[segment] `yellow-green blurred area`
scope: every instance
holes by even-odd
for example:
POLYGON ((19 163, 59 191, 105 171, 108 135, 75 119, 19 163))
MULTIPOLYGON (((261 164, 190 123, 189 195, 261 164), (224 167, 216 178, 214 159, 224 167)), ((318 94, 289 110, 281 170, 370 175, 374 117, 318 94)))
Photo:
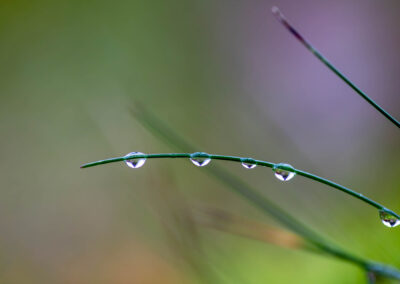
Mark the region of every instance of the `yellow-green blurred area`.
MULTIPOLYGON (((279 222, 259 211, 200 168, 183 159, 151 159, 141 169, 131 169, 121 162, 83 170, 78 167, 83 163, 126 154, 130 152, 158 153, 175 151, 135 120, 130 109, 141 105, 204 152, 257 158, 273 162, 286 162, 354 189, 400 213, 400 131, 337 78, 276 21, 269 10, 276 4, 306 38, 364 91, 396 118, 400 119, 400 32, 400 2, 393 0, 316 1, 220 0, 87 1, 83 0, 34 1, 2 0, 0 7, 0 283, 241 283, 366 283, 365 272, 356 266, 331 257, 308 252, 290 238, 282 243, 287 231, 279 222), (198 222, 201 207, 228 212, 240 219, 233 230, 215 229, 232 220, 208 213, 206 222, 198 222)), ((220 165, 251 185, 268 198, 331 241, 356 255, 400 267, 400 229, 383 227, 374 208, 329 187, 298 177, 286 183, 278 181, 269 168, 244 169, 237 163, 213 161, 207 167, 220 165)))

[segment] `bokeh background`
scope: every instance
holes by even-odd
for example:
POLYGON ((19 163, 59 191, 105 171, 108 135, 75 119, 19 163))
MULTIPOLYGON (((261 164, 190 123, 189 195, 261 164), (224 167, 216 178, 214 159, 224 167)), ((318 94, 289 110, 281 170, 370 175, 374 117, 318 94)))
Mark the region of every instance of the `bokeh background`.
MULTIPOLYGON (((141 169, 133 170, 121 163, 83 170, 78 167, 83 163, 137 151, 148 153, 171 152, 170 148, 138 123, 129 111, 137 101, 204 152, 248 156, 275 162, 287 162, 298 168, 332 179, 399 211, 400 132, 319 62, 276 21, 269 10, 276 4, 296 27, 327 57, 368 94, 399 120, 400 116, 400 17, 400 2, 393 0, 314 1, 220 0, 87 1, 77 0, 41 1, 5 0, 0 3, 0 277, 2 283, 365 283, 365 274, 358 267, 338 260, 205 227, 194 220, 198 214, 197 207, 212 208, 283 230, 282 225, 262 213, 186 160, 149 160, 141 169)), ((249 171, 234 163, 213 161, 208 167, 218 164, 245 180, 264 195, 331 240, 358 255, 400 267, 400 229, 389 229, 381 224, 376 210, 359 201, 319 184, 297 177, 288 183, 279 182, 268 168, 259 168, 249 171)))

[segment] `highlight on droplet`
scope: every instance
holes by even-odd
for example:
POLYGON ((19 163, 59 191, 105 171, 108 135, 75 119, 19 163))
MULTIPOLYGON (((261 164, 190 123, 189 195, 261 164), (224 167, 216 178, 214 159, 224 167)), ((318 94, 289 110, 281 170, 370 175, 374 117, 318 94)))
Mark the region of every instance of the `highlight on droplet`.
POLYGON ((388 227, 395 227, 399 225, 400 225, 400 220, 396 217, 389 213, 384 210, 380 210, 379 212, 380 218, 383 224, 388 227))
POLYGON ((190 158, 191 162, 195 165, 201 167, 205 166, 210 163, 211 160, 210 155, 204 152, 196 152, 192 154, 191 153, 190 158))
POLYGON ((296 175, 294 167, 289 164, 283 163, 277 163, 279 164, 275 164, 272 169, 276 178, 282 181, 288 181, 290 180, 296 175))
MULTIPOLYGON (((146 158, 132 158, 125 160, 126 165, 131 168, 135 168, 134 169, 142 167, 145 163, 146 162, 146 158)), ((138 152, 131 152, 124 156, 127 157, 138 155, 145 155, 144 153, 138 152)))
POLYGON ((250 158, 242 158, 241 161, 242 166, 247 169, 252 169, 256 167, 257 165, 257 164, 254 159, 250 158))

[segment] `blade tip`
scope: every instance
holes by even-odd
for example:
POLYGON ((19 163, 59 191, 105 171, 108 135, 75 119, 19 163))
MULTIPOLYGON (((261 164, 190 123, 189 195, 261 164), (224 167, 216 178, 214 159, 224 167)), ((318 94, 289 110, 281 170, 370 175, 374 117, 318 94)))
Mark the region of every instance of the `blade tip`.
POLYGON ((280 14, 280 11, 278 7, 277 6, 273 6, 271 9, 271 12, 276 15, 280 14))

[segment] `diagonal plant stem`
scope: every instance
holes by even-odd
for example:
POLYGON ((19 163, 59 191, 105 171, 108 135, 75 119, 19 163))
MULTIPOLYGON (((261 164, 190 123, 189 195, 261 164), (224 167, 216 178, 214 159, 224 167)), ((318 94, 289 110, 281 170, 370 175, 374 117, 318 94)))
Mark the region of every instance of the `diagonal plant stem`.
MULTIPOLYGON (((229 187, 226 187, 258 208, 263 212, 271 216, 286 227, 301 236, 312 244, 323 253, 350 262, 359 266, 367 271, 371 271, 383 276, 396 279, 400 279, 400 271, 395 268, 388 265, 379 263, 364 259, 347 252, 333 244, 278 206, 238 177, 230 173, 217 165, 212 168, 206 168, 205 170, 223 183, 229 187)), ((182 151, 194 152, 196 148, 187 141, 155 115, 147 110, 144 106, 136 102, 136 106, 132 111, 133 116, 146 128, 173 148, 182 151)))
MULTIPOLYGON (((400 271, 393 267, 388 265, 379 263, 358 257, 344 250, 328 241, 320 235, 286 212, 249 185, 236 176, 230 173, 216 164, 211 168, 205 168, 206 172, 212 175, 226 185, 228 189, 237 194, 258 208, 263 212, 271 216, 287 228, 301 236, 316 248, 321 253, 347 261, 356 265, 367 271, 370 271, 387 278, 400 279, 400 271)), ((144 107, 136 103, 137 107, 132 112, 136 119, 144 126, 154 134, 159 137, 167 144, 176 150, 193 152, 196 149, 154 115, 146 110, 144 107)))
POLYGON ((362 91, 334 66, 320 53, 291 25, 277 7, 273 7, 272 12, 276 17, 280 23, 284 25, 297 39, 325 65, 340 78, 348 85, 358 94, 378 111, 398 127, 400 128, 400 122, 398 121, 362 91))
MULTIPOLYGON (((307 172, 294 168, 293 172, 304 177, 305 177, 339 190, 356 198, 378 209, 378 210, 382 210, 400 219, 399 215, 375 201, 361 194, 341 185, 329 180, 307 172)), ((161 153, 159 154, 141 154, 112 158, 89 163, 82 165, 81 168, 86 168, 105 164, 129 160, 132 159, 137 159, 144 158, 148 159, 161 158, 190 158, 192 153, 161 153)), ((221 155, 208 154, 208 157, 213 160, 222 160, 243 163, 241 162, 247 158, 242 157, 221 155)), ((267 161, 252 159, 252 161, 255 165, 273 168, 278 165, 267 161)))

